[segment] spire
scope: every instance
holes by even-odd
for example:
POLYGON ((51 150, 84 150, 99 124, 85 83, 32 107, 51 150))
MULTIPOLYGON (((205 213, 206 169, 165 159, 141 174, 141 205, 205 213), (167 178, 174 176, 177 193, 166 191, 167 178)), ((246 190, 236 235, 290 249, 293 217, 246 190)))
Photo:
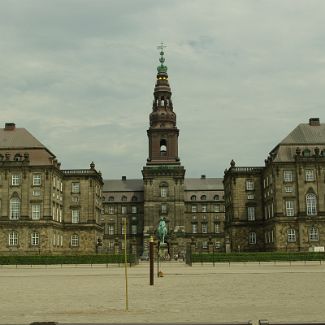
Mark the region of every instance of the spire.
POLYGON ((160 58, 159 60, 161 64, 157 67, 158 75, 161 74, 166 74, 167 76, 167 66, 164 65, 165 60, 164 55, 164 51, 163 49, 167 47, 164 44, 163 46, 163 42, 161 42, 161 45, 157 46, 157 49, 160 49, 160 58))
POLYGON ((167 66, 163 64, 165 63, 164 50, 165 47, 162 42, 161 45, 157 47, 160 51, 160 56, 159 60, 160 64, 157 68, 157 77, 154 90, 154 97, 152 111, 149 116, 150 124, 149 130, 147 132, 149 139, 149 152, 148 165, 161 164, 175 164, 179 165, 180 163, 178 156, 178 137, 179 131, 176 125, 176 115, 173 110, 173 104, 171 98, 172 94, 168 79, 167 70, 167 66))
POLYGON ((160 51, 160 59, 159 57, 160 64, 157 68, 158 73, 154 91, 153 111, 150 115, 150 126, 153 128, 176 128, 176 116, 173 110, 173 106, 171 98, 172 93, 170 87, 168 80, 167 70, 167 66, 164 65, 165 59, 163 50, 166 46, 162 43, 157 47, 160 51))

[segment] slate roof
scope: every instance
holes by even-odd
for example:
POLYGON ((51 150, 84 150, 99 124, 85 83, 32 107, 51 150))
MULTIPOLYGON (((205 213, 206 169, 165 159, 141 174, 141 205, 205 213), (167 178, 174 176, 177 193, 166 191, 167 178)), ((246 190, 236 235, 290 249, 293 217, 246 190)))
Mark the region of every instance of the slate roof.
POLYGON ((141 179, 129 179, 123 180, 119 179, 121 180, 104 180, 103 192, 104 191, 110 191, 117 192, 130 191, 134 192, 135 191, 143 191, 144 189, 143 180, 141 179))
POLYGON ((304 144, 325 144, 325 123, 321 123, 323 124, 318 125, 300 124, 285 138, 279 143, 281 144, 297 144, 295 145, 304 144))
POLYGON ((0 131, 0 149, 11 149, 34 148, 42 148, 46 149, 46 147, 24 128, 16 128, 13 130, 6 130, 1 128, 0 131))
POLYGON ((51 165, 55 155, 30 133, 24 128, 15 128, 11 129, 6 129, 0 128, 0 151, 2 155, 9 153, 12 160, 16 154, 20 154, 22 157, 25 153, 29 153, 29 165, 33 166, 37 165, 51 165))
POLYGON ((317 146, 321 151, 325 149, 325 125, 324 123, 317 125, 311 125, 308 123, 304 123, 298 125, 294 130, 290 132, 288 136, 283 139, 270 153, 273 158, 273 162, 291 162, 295 161, 296 150, 298 146, 302 151, 307 148, 313 152, 317 146))
POLYGON ((221 178, 188 178, 184 180, 185 189, 186 191, 211 190, 222 190, 224 189, 223 184, 223 179, 221 178))

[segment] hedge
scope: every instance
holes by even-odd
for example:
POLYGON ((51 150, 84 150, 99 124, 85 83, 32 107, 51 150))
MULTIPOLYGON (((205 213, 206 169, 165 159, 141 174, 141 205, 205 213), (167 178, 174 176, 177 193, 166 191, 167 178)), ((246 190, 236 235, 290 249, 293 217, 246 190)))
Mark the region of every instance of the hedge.
POLYGON ((316 261, 325 260, 325 253, 317 252, 305 252, 293 253, 271 252, 260 252, 256 253, 219 253, 215 254, 209 253, 196 254, 192 254, 191 259, 192 263, 207 262, 213 263, 214 262, 218 263, 219 262, 258 262, 281 261, 316 261))
MULTIPOLYGON (((64 256, 51 256, 35 255, 31 256, 0 256, 0 265, 36 265, 71 264, 97 264, 120 263, 124 263, 124 255, 86 255, 64 256)), ((128 263, 135 263, 138 261, 134 255, 128 255, 127 257, 128 263)))

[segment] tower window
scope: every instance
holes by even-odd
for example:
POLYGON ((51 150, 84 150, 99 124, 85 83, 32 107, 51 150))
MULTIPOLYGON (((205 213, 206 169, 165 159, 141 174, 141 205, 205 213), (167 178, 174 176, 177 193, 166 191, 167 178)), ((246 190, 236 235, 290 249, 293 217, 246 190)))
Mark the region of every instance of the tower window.
POLYGON ((166 139, 161 139, 160 142, 160 155, 162 156, 166 156, 167 154, 167 143, 166 139))

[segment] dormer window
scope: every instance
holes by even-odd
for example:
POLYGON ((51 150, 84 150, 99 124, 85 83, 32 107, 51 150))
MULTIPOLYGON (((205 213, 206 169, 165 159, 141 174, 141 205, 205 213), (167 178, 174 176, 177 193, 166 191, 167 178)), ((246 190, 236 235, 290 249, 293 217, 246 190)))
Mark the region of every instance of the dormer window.
POLYGON ((311 151, 309 149, 305 149, 303 152, 303 156, 306 157, 310 157, 311 155, 311 151))
POLYGON ((191 201, 196 201, 196 196, 194 195, 191 196, 191 201))

